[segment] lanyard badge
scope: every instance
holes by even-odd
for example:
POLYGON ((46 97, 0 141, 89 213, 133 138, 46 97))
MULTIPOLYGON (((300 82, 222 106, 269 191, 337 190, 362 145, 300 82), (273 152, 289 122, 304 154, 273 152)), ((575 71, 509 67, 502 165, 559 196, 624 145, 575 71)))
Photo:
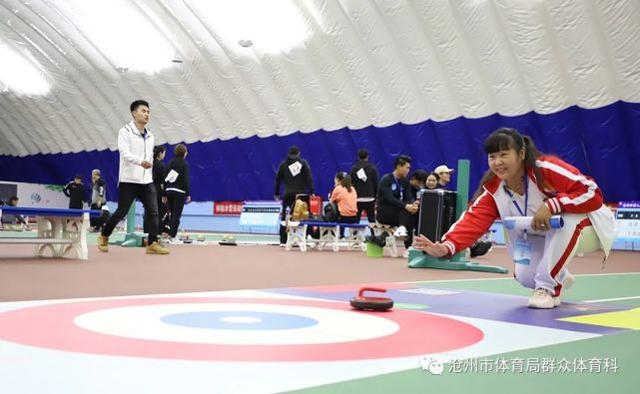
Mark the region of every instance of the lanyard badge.
MULTIPOLYGON (((521 216, 526 217, 528 208, 528 193, 529 183, 527 179, 526 174, 522 177, 525 185, 525 195, 524 210, 520 207, 513 194, 504 184, 504 189, 511 199, 512 202, 521 216)), ((526 230, 523 230, 524 235, 524 239, 526 239, 526 230)))
POLYGON ((393 176, 394 181, 394 185, 392 185, 392 190, 399 190, 400 194, 400 200, 404 200, 403 195, 404 197, 404 190, 399 181, 394 177, 393 176))
MULTIPOLYGON (((513 261, 517 264, 529 265, 532 251, 532 246, 531 242, 527 240, 527 230, 523 230, 516 241, 514 250, 513 261)), ((505 184, 504 189, 511 199, 512 202, 518 211, 523 217, 527 215, 528 203, 528 180, 525 173, 524 177, 525 189, 525 198, 524 209, 521 209, 514 196, 507 188, 505 184)))

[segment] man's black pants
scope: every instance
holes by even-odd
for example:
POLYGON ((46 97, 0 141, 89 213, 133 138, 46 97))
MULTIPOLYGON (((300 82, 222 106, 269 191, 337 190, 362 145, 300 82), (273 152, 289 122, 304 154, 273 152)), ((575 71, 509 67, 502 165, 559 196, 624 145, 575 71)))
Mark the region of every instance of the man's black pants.
POLYGON ((393 226, 404 226, 407 230, 407 236, 404 242, 406 248, 409 248, 413 244, 414 218, 415 215, 413 215, 404 209, 398 208, 394 206, 386 206, 384 207, 379 207, 377 214, 377 221, 382 224, 393 226))
POLYGON ((186 199, 186 194, 174 191, 168 191, 167 194, 168 204, 170 215, 170 224, 169 235, 173 238, 175 238, 178 232, 181 217, 185 203, 186 199))
MULTIPOLYGON (((288 193, 284 195, 282 201, 282 205, 281 220, 284 221, 286 217, 286 208, 288 207, 290 210, 290 215, 293 211, 293 206, 295 202, 295 198, 298 193, 288 193)), ((287 240, 287 231, 284 226, 280 225, 280 233, 279 231, 280 239, 280 244, 285 244, 287 240)))
POLYGON ((111 235, 115 227, 127 214, 131 205, 137 197, 142 203, 145 211, 145 226, 148 230, 148 243, 150 244, 157 241, 158 231, 158 211, 156 194, 156 190, 153 183, 145 184, 127 183, 121 182, 119 186, 118 208, 115 212, 109 219, 102 230, 101 234, 107 237, 111 235))
MULTIPOLYGON (((160 234, 164 232, 164 224, 168 223, 168 219, 165 223, 165 217, 168 211, 167 208, 167 204, 162 202, 162 191, 160 187, 156 183, 156 196, 158 211, 158 233, 160 234)), ((148 234, 148 228, 144 227, 143 231, 148 234)), ((144 222, 146 227, 147 220, 146 215, 144 222)))
MULTIPOLYGON (((375 224, 375 200, 367 202, 357 202, 357 214, 356 216, 360 219, 362 216, 363 211, 366 212, 368 222, 371 224, 375 224)), ((374 233, 372 228, 370 229, 372 236, 374 233)))

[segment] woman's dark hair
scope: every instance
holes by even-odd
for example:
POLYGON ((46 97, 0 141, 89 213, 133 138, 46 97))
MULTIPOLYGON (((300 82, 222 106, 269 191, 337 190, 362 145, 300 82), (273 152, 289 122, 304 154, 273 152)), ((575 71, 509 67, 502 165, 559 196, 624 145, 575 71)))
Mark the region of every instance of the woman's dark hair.
POLYGON ((338 172, 335 177, 339 182, 341 186, 345 187, 350 194, 352 190, 352 181, 350 175, 349 175, 345 172, 338 172))
MULTIPOLYGON (((536 183, 541 190, 545 190, 547 186, 541 171, 536 165, 536 161, 541 155, 530 136, 520 134, 516 129, 503 127, 496 130, 487 137, 484 143, 484 150, 487 155, 501 151, 513 149, 519 153, 524 147, 525 151, 524 163, 525 171, 533 170, 536 179, 536 183)), ((481 179, 478 189, 473 198, 474 200, 482 194, 484 185, 496 177, 491 170, 488 170, 481 179)))
POLYGON ((361 161, 362 160, 368 159, 369 155, 369 153, 367 149, 362 148, 358 150, 358 157, 361 161))
POLYGON ((426 182, 430 176, 434 176, 436 178, 436 182, 439 183, 440 179, 440 177, 437 173, 433 172, 432 172, 428 174, 425 180, 425 184, 426 186, 426 182))
POLYGON ((163 153, 167 150, 166 149, 164 146, 160 145, 161 146, 155 146, 153 150, 153 155, 154 159, 158 159, 159 154, 163 153))
POLYGON ((178 144, 174 149, 174 156, 184 158, 187 152, 187 148, 186 145, 182 144, 178 144))

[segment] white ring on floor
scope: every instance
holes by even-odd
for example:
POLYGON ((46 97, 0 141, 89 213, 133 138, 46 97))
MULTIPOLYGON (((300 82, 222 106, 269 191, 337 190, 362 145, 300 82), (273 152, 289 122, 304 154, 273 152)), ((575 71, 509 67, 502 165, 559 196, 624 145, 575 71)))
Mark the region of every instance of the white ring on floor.
MULTIPOLYGON (((372 339, 393 334, 399 330, 399 325, 393 321, 366 313, 351 311, 302 306, 273 304, 227 303, 194 303, 186 304, 146 305, 107 309, 84 314, 75 318, 74 323, 84 329, 102 334, 141 339, 189 343, 258 345, 265 344, 275 345, 339 343, 372 339), (268 330, 218 329, 207 329, 167 324, 160 319, 177 313, 230 311, 271 313, 295 315, 316 320, 318 323, 310 327, 268 330)), ((231 317, 235 319, 245 319, 248 317, 231 317)))

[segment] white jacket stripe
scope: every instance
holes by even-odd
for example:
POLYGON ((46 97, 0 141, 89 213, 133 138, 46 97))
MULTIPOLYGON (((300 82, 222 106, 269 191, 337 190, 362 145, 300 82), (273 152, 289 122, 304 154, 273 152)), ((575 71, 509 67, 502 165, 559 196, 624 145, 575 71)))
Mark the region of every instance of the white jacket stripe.
POLYGON ((540 167, 548 169, 571 180, 580 182, 588 188, 585 193, 575 198, 563 197, 558 200, 566 205, 579 205, 589 200, 595 196, 597 185, 592 181, 588 179, 583 175, 574 174, 562 167, 550 162, 538 160, 536 164, 540 167))

